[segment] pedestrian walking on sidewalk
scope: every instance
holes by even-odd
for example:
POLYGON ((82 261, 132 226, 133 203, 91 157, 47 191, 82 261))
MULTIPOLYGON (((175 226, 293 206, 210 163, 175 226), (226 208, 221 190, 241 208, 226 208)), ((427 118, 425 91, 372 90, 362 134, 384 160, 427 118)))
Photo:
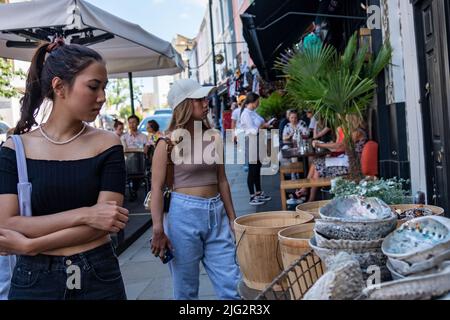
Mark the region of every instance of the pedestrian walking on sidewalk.
MULTIPOLYGON (((224 165, 208 161, 202 157, 210 143, 202 143, 203 133, 211 127, 207 120, 208 108, 207 97, 213 87, 203 87, 194 80, 187 79, 174 82, 168 95, 169 103, 174 110, 169 130, 172 141, 176 141, 177 129, 185 129, 182 144, 193 146, 198 143, 204 148, 191 148, 191 152, 183 150, 183 163, 178 163, 174 157, 169 158, 165 148, 169 147, 166 140, 159 140, 154 154, 152 172, 152 192, 151 211, 153 223, 153 236, 151 248, 153 254, 162 258, 168 248, 172 250, 174 257, 169 263, 173 283, 175 299, 198 299, 199 289, 199 266, 202 261, 219 299, 241 299, 236 290, 241 277, 235 258, 235 244, 233 238, 233 224, 236 217, 224 165), (168 160, 173 160, 173 190, 168 213, 163 214, 163 189, 166 177, 172 170, 167 170, 168 160), (194 137, 194 128, 200 128, 200 136, 194 137), (195 142, 189 136, 201 140, 195 142), (199 157, 203 161, 193 161, 199 157)), ((215 139, 221 139, 220 131, 216 131, 215 139)))
MULTIPOLYGON (((110 233, 122 231, 128 219, 128 210, 121 207, 125 188, 125 168, 123 148, 117 135, 111 132, 90 127, 87 123, 95 121, 105 101, 105 87, 107 83, 107 73, 104 60, 98 53, 87 47, 65 43, 58 38, 55 42, 41 45, 34 55, 27 78, 25 95, 22 101, 21 116, 15 131, 14 144, 9 138, 0 151, 0 254, 17 254, 17 260, 12 276, 8 299, 17 300, 127 299, 119 265, 111 243, 110 233), (44 100, 52 101, 53 106, 47 122, 34 129, 37 124, 35 116, 44 100), (23 170, 27 170, 28 180, 33 186, 28 197, 18 185, 18 174, 23 177, 23 170), (17 164, 16 157, 25 161, 17 164), (30 212, 22 216, 24 210, 30 212)), ((8 271, 2 268, 1 273, 8 271)))
POLYGON ((242 112, 240 120, 241 129, 245 132, 246 142, 246 156, 249 169, 248 172, 247 182, 250 195, 249 205, 261 205, 271 200, 270 196, 264 194, 261 188, 261 169, 262 165, 259 158, 259 129, 268 129, 272 127, 271 122, 267 122, 259 115, 255 111, 259 105, 259 95, 250 91, 246 97, 244 110, 242 112), (256 144, 256 148, 251 148, 250 143, 252 146, 254 141, 256 144))

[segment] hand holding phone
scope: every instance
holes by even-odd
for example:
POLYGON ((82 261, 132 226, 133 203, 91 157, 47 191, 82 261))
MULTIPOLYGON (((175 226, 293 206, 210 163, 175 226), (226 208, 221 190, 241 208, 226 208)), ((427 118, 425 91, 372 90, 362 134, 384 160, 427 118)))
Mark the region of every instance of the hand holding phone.
POLYGON ((166 264, 174 258, 172 251, 168 248, 166 248, 164 255, 164 256, 161 260, 163 264, 166 264))
MULTIPOLYGON (((164 251, 164 255, 163 257, 159 256, 163 264, 167 264, 168 262, 174 258, 174 256, 170 248, 166 247, 164 251)), ((150 245, 151 247, 152 239, 152 238, 150 238, 150 245)))

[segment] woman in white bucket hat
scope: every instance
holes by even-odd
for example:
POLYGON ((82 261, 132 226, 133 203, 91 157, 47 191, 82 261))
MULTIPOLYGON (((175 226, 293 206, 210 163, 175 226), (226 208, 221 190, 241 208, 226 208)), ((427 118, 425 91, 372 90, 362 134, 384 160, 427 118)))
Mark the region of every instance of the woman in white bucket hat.
POLYGON ((172 249, 174 258, 169 262, 173 283, 175 299, 198 299, 199 279, 199 266, 202 261, 219 299, 241 299, 236 290, 241 277, 235 258, 235 246, 233 238, 233 222, 236 217, 222 159, 217 155, 222 154, 221 135, 219 131, 212 129, 207 119, 208 111, 208 96, 214 87, 203 87, 191 78, 175 81, 168 95, 168 101, 174 113, 169 128, 171 141, 180 141, 177 137, 182 136, 182 140, 175 146, 170 159, 174 162, 173 171, 173 186, 168 213, 163 213, 163 189, 168 172, 167 167, 169 159, 167 151, 168 141, 160 139, 154 154, 152 170, 152 192, 151 211, 153 223, 153 236, 151 246, 152 253, 159 256, 163 259, 168 249, 172 249), (213 144, 216 148, 213 157, 210 149, 213 144), (176 157, 181 148, 182 156, 176 157), (212 141, 205 136, 214 137, 212 141))

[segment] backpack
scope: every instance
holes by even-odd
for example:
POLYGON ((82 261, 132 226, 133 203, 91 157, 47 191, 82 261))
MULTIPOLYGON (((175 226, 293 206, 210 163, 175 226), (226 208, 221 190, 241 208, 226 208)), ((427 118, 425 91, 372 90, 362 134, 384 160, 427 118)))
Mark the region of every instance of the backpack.
MULTIPOLYGON (((19 181, 17 187, 18 193, 19 207, 21 216, 32 216, 31 203, 31 191, 32 189, 31 184, 28 180, 26 161, 25 154, 22 141, 19 135, 13 135, 12 138, 15 146, 17 166, 19 181)), ((12 276, 16 261, 16 255, 11 255, 9 256, 0 256, 0 300, 7 300, 12 276)))

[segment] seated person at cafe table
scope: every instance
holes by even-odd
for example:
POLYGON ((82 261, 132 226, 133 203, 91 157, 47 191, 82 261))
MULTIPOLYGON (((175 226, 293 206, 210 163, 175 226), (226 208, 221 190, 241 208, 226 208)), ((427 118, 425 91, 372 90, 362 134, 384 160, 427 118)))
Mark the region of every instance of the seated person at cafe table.
MULTIPOLYGON (((330 150, 332 154, 322 157, 318 157, 313 160, 313 163, 310 167, 307 179, 317 179, 323 177, 335 177, 347 175, 349 167, 348 156, 345 154, 344 135, 343 129, 339 127, 337 130, 337 137, 336 142, 328 143, 324 143, 318 140, 314 140, 312 144, 314 148, 324 148, 330 150)), ((356 116, 348 116, 347 118, 352 125, 352 139, 359 159, 367 139, 366 127, 363 121, 356 116)), ((309 202, 315 201, 318 188, 311 188, 310 193, 308 188, 303 188, 296 191, 296 196, 300 198, 307 197, 309 193, 309 202)))
POLYGON ((144 147, 144 153, 146 157, 146 164, 148 168, 150 168, 152 162, 151 162, 158 139, 164 136, 159 130, 160 127, 157 121, 153 120, 149 120, 147 123, 146 129, 148 134, 147 139, 147 141, 144 147))
POLYGON ((299 121, 298 114, 299 113, 295 110, 291 110, 289 114, 289 119, 288 117, 289 123, 284 127, 283 132, 283 142, 287 143, 291 142, 294 137, 296 132, 301 134, 303 138, 308 138, 309 134, 309 129, 305 122, 302 120, 299 121))
POLYGON ((142 133, 138 131, 138 126, 140 121, 139 117, 135 115, 131 115, 128 119, 128 128, 129 132, 122 135, 121 137, 121 141, 124 147, 125 151, 127 151, 130 149, 134 150, 139 149, 142 151, 144 147, 147 142, 147 136, 142 133))
MULTIPOLYGON (((135 115, 131 115, 128 119, 128 126, 129 132, 122 135, 121 140, 125 152, 144 152, 144 147, 147 142, 147 136, 142 133, 138 131, 138 125, 140 121, 139 117, 135 115)), ((137 192, 142 182, 142 179, 138 178, 132 180, 132 188, 129 200, 131 202, 137 200, 137 192)))

